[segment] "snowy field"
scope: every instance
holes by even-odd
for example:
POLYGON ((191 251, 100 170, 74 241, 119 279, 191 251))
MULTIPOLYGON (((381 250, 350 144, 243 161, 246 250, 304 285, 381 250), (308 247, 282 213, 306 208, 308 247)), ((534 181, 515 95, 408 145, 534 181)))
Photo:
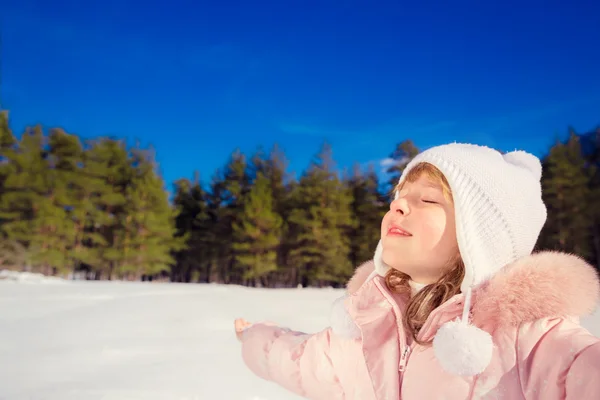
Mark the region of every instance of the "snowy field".
MULTIPOLYGON (((0 400, 141 400, 200 400, 285 400, 299 398, 275 385, 257 378, 246 368, 241 359, 240 348, 233 331, 233 319, 241 316, 251 321, 270 320, 297 330, 315 332, 327 326, 331 302, 342 293, 337 289, 283 289, 273 290, 255 289, 236 286, 74 281, 39 279, 34 275, 0 275, 0 400)), ((584 325, 600 337, 600 312, 597 317, 584 320, 584 325)))

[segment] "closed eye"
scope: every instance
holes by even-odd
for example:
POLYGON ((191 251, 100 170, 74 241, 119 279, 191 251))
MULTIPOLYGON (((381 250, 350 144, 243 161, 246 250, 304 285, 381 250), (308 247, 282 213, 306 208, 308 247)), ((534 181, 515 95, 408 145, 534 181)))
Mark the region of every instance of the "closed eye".
POLYGON ((423 199, 422 201, 426 203, 435 204, 439 204, 436 201, 423 199))

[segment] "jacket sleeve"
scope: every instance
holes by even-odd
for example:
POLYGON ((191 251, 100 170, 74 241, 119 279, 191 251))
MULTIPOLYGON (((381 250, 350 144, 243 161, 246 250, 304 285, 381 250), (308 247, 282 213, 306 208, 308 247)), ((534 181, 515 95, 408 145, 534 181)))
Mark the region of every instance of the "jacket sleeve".
POLYGON ((575 322, 567 319, 544 319, 521 325, 518 331, 516 351, 517 355, 517 369, 524 396, 528 399, 549 398, 574 399, 600 399, 600 340, 575 322))
POLYGON ((271 381, 301 396, 313 399, 336 399, 343 398, 343 390, 336 375, 335 367, 331 352, 331 327, 314 334, 308 334, 294 331, 274 325, 263 323, 253 325, 245 330, 242 337, 242 356, 245 363, 251 371, 263 379, 271 381))

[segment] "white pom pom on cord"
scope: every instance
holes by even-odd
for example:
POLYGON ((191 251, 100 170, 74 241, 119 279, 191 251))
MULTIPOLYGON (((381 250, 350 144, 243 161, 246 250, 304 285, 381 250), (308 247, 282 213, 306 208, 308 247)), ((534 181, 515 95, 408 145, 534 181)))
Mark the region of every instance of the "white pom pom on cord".
POLYGON ((361 331, 348 312, 344 304, 344 300, 348 297, 344 295, 333 302, 331 310, 330 321, 333 332, 338 336, 349 339, 356 339, 361 337, 361 331))
POLYGON ((434 337, 433 346, 435 355, 443 369, 447 372, 451 374, 463 376, 471 376, 479 374, 484 371, 491 361, 493 349, 493 343, 490 335, 486 332, 472 325, 466 324, 461 321, 451 321, 441 326, 434 337))
POLYGON ((471 297, 471 289, 467 288, 462 320, 451 321, 444 324, 438 329, 433 341, 433 346, 435 355, 442 368, 447 372, 451 374, 463 376, 473 376, 482 373, 486 368, 490 364, 493 352, 493 342, 490 334, 480 329, 473 325, 468 324, 468 317, 470 309, 471 297))

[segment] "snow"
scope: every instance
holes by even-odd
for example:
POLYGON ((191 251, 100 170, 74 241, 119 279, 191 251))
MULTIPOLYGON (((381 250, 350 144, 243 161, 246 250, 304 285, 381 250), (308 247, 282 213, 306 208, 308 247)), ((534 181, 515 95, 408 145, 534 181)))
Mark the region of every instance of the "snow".
POLYGON ((13 282, 16 283, 39 283, 43 284, 62 283, 66 282, 65 280, 57 277, 49 277, 39 273, 24 272, 20 272, 7 270, 0 270, 0 280, 13 282))
POLYGON ((241 359, 240 345, 234 334, 233 322, 236 317, 243 317, 251 321, 266 320, 276 321, 295 329, 314 333, 328 325, 329 305, 341 293, 332 289, 254 289, 237 286, 136 282, 66 281, 61 284, 44 284, 44 279, 22 279, 0 280, 0 399, 19 400, 23 399, 70 400, 205 399, 282 400, 300 398, 282 388, 262 380, 251 373, 241 359))
MULTIPOLYGON (((326 289, 256 289, 237 286, 136 282, 69 281, 26 275, 18 278, 11 272, 12 279, 0 278, 0 399, 90 400, 171 400, 228 399, 237 400, 286 400, 299 398, 286 390, 253 375, 242 362, 239 345, 233 330, 233 319, 243 317, 251 321, 268 320, 305 332, 315 332, 327 326, 331 303, 342 294, 340 290, 326 289), (50 282, 63 284, 41 284, 50 282)), ((600 313, 595 317, 584 319, 582 324, 600 337, 600 313)))

